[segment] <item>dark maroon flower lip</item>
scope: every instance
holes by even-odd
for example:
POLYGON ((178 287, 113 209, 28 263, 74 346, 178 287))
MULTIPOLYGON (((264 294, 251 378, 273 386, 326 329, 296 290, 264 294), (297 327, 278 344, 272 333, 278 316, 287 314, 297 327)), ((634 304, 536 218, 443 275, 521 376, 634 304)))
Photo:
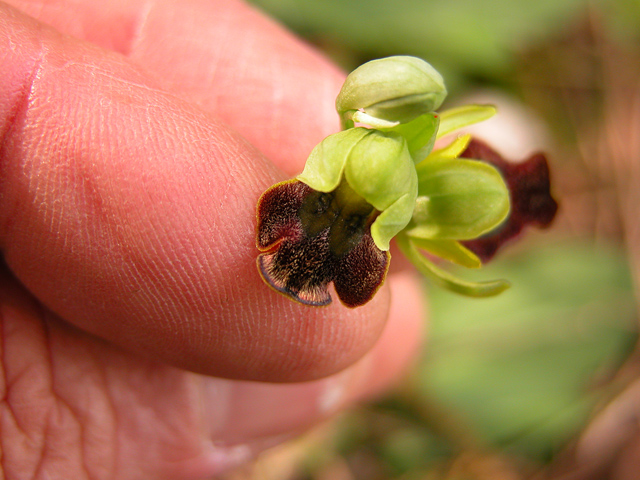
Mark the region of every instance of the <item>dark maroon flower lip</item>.
POLYGON ((558 204, 551 194, 550 189, 550 175, 548 163, 544 154, 536 153, 523 162, 515 163, 509 162, 489 146, 474 138, 460 157, 480 160, 490 164, 499 170, 503 177, 510 193, 511 211, 506 221, 497 229, 479 238, 461 242, 468 248, 481 258, 483 262, 490 260, 505 243, 519 235, 527 225, 545 228, 551 224, 558 210, 558 204))
POLYGON ((275 290, 302 304, 316 306, 323 306, 332 303, 327 284, 333 282, 337 295, 343 304, 353 308, 367 303, 375 294, 385 280, 390 258, 389 253, 377 248, 369 232, 372 210, 371 206, 341 203, 339 192, 324 193, 316 191, 298 180, 292 180, 273 185, 261 197, 258 204, 257 248, 262 252, 257 259, 258 269, 264 281, 275 290))

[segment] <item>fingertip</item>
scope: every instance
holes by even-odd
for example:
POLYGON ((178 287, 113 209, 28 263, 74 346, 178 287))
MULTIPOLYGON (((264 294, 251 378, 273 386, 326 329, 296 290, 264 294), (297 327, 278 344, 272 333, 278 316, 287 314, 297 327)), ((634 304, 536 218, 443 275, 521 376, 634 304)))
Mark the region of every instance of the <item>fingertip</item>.
POLYGON ((221 121, 160 88, 156 81, 123 57, 65 36, 1 7, 0 26, 9 30, 11 41, 40 59, 36 77, 22 73, 20 115, 5 116, 12 125, 4 139, 0 234, 7 265, 37 298, 65 320, 131 351, 184 368, 209 375, 265 381, 303 381, 327 376, 356 362, 374 346, 385 324, 389 306, 389 290, 383 289, 364 308, 346 309, 335 297, 332 306, 318 309, 295 304, 264 285, 255 266, 255 207, 261 192, 280 179, 277 169, 221 121))
POLYGON ((427 330, 428 321, 427 303, 423 285, 420 278, 413 269, 407 269, 390 274, 390 303, 389 318, 378 342, 370 354, 372 375, 367 383, 365 395, 372 396, 386 389, 398 379, 416 359, 419 350, 423 344, 427 330))
MULTIPOLYGON (((287 432, 298 431, 360 401, 374 398, 398 381, 414 361, 423 339, 425 318, 425 303, 420 282, 414 272, 408 271, 393 275, 380 293, 380 298, 371 302, 374 310, 382 306, 390 306, 389 318, 370 351, 355 363, 329 376, 314 381, 284 384, 270 384, 251 382, 231 382, 212 379, 203 379, 202 386, 203 395, 220 397, 220 386, 224 386, 228 408, 211 412, 207 423, 212 426, 212 436, 224 432, 223 439, 233 444, 257 438, 278 438, 287 432)), ((357 309, 366 314, 367 306, 357 309)))
POLYGON ((312 307, 300 304, 272 290, 267 285, 259 285, 256 292, 262 299, 247 301, 255 305, 263 322, 260 326, 264 331, 253 331, 250 336, 257 338, 261 337, 267 339, 279 338, 281 342, 273 343, 265 342, 254 356, 246 358, 250 364, 246 369, 256 371, 256 376, 252 379, 282 382, 293 382, 315 380, 329 376, 341 371, 358 361, 374 347, 385 327, 389 310, 389 288, 382 288, 374 298, 364 306, 353 309, 345 307, 338 299, 335 290, 331 288, 332 303, 323 307, 312 307))

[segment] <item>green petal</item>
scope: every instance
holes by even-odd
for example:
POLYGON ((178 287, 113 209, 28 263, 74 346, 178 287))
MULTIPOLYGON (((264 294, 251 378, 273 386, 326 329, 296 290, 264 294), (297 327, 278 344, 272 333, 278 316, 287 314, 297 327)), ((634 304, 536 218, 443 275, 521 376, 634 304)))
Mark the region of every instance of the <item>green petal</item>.
POLYGON ((340 132, 327 137, 313 149, 307 160, 303 172, 296 178, 317 191, 324 192, 333 191, 339 185, 350 152, 359 141, 364 137, 371 134, 371 130, 359 127, 340 132))
POLYGON ((475 238, 495 228, 507 217, 510 206, 508 190, 499 172, 493 167, 480 161, 461 159, 440 159, 421 163, 417 166, 418 180, 418 196, 411 223, 406 231, 409 235, 420 238, 465 240, 475 238))
POLYGON ((377 247, 383 250, 389 250, 389 241, 408 224, 411 219, 418 190, 418 180, 415 167, 404 138, 396 133, 385 133, 373 130, 371 135, 362 138, 349 154, 349 159, 344 169, 345 178, 352 189, 381 213, 371 226, 371 235, 377 247))
POLYGON ((438 267, 419 252, 406 235, 402 234, 396 237, 399 248, 403 253, 423 275, 427 276, 439 286, 460 294, 476 297, 485 297, 494 296, 509 288, 510 284, 504 280, 498 280, 483 282, 470 282, 458 278, 446 271, 438 267))
POLYGON ((458 158, 462 154, 469 144, 471 140, 471 134, 467 134, 461 136, 457 138, 445 147, 434 151, 428 156, 428 160, 451 159, 458 158))
POLYGON ((457 241, 448 239, 436 240, 412 237, 410 239, 413 245, 430 253, 444 259, 468 268, 480 268, 482 265, 481 261, 475 253, 465 247, 457 241))
POLYGON ((440 138, 460 128, 468 126, 491 118, 496 112, 496 107, 489 105, 467 105, 459 107, 441 112, 440 126, 437 137, 440 138))
POLYGON ((400 198, 378 216, 371 226, 371 235, 377 247, 381 250, 385 251, 389 250, 391 239, 404 229, 411 219, 411 213, 413 210, 415 202, 415 194, 407 193, 400 198))
POLYGON ((407 142, 409 152, 416 164, 425 159, 431 151, 435 142, 440 119, 438 114, 434 113, 429 113, 421 116, 408 123, 400 124, 387 130, 402 135, 407 142))
POLYGON ((349 152, 349 158, 344 170, 345 177, 351 188, 379 211, 384 211, 405 194, 415 190, 417 195, 417 181, 416 170, 408 151, 406 141, 400 135, 392 133, 385 133, 375 130, 370 130, 371 134, 363 137, 349 152))
POLYGON ((408 122, 423 114, 437 109, 446 96, 446 89, 441 75, 428 63, 418 58, 409 56, 393 56, 365 63, 349 74, 336 100, 336 108, 344 122, 348 112, 362 110, 372 117, 393 122, 408 122))

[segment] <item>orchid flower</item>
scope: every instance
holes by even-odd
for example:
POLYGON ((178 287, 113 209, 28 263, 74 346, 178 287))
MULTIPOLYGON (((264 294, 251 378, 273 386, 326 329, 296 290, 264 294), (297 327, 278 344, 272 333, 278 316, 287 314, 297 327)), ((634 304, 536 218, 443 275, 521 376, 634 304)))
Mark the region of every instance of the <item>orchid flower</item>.
POLYGON ((335 103, 344 130, 326 138, 312 150, 301 174, 294 179, 276 184, 267 190, 258 201, 257 247, 261 251, 257 261, 259 272, 268 285, 298 302, 314 306, 326 305, 332 301, 327 288, 332 281, 342 303, 349 307, 357 307, 369 301, 384 282, 390 261, 390 242, 394 237, 401 251, 424 274, 445 288, 471 296, 494 296, 510 286, 505 280, 470 282, 455 277, 428 258, 434 256, 471 268, 478 268, 488 249, 494 252, 502 242, 520 231, 527 222, 546 227, 553 219, 557 206, 549 192, 548 168, 544 156, 537 156, 528 167, 512 168, 492 150, 467 135, 457 136, 445 147, 433 150, 436 140, 474 123, 490 118, 496 112, 493 106, 473 105, 437 112, 447 94, 442 77, 431 65, 416 57, 398 56, 373 61, 361 66, 348 76, 335 103), (537 207, 527 209, 526 205, 535 194, 537 207), (488 237, 500 227, 505 234, 488 237))

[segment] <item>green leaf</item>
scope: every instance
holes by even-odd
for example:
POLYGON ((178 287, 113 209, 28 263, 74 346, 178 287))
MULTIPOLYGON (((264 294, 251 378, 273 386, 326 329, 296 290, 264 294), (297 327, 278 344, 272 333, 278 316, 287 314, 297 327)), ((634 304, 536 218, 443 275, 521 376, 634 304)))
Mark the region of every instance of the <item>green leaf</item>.
POLYGON ((434 113, 428 113, 417 118, 410 122, 398 125, 388 130, 399 134, 406 139, 409 151, 415 163, 417 163, 425 159, 431 151, 435 142, 440 119, 438 114, 434 113))
POLYGON ((440 138, 458 129, 486 120, 494 116, 496 112, 496 107, 489 105, 466 105, 441 112, 440 127, 436 138, 440 138))
MULTIPOLYGON (((340 60, 386 55, 390 52, 403 52, 427 59, 443 73, 448 85, 462 76, 481 77, 504 82, 504 75, 511 71, 512 63, 518 59, 518 52, 544 43, 546 38, 554 38, 566 31, 567 26, 585 12, 585 0, 542 0, 534 2, 522 0, 484 0, 480 2, 465 0, 432 1, 418 0, 369 0, 365 3, 340 0, 251 0, 299 33, 311 39, 325 39, 324 45, 330 45, 330 53, 336 54, 336 45, 341 46, 338 55, 340 60)), ((625 0, 632 6, 618 18, 610 19, 617 30, 610 31, 615 34, 623 26, 637 35, 638 27, 629 19, 638 19, 637 0, 625 0)), ((608 8, 600 10, 601 14, 607 14, 617 2, 607 2, 608 8)))
POLYGON ((421 273, 429 278, 438 285, 448 290, 464 295, 474 297, 488 297, 498 295, 510 286, 509 282, 503 280, 499 280, 483 282, 472 282, 463 280, 456 277, 450 273, 438 267, 419 252, 413 244, 411 239, 403 233, 396 237, 397 244, 402 252, 421 273))
POLYGON ((366 136, 372 134, 371 130, 360 127, 345 130, 327 137, 313 149, 307 160, 303 172, 296 178, 317 191, 324 192, 333 191, 340 183, 345 165, 351 151, 360 140, 366 136))
POLYGON ((510 207, 508 190, 499 172, 491 166, 480 161, 461 159, 440 159, 421 163, 417 166, 418 180, 418 196, 411 223, 405 232, 413 237, 432 239, 449 239, 462 240, 473 239, 495 228, 507 217, 510 207))
POLYGON ((439 257, 465 267, 470 268, 480 268, 482 265, 481 260, 471 251, 455 240, 443 239, 445 240, 435 240, 411 237, 411 243, 417 247, 439 257))

